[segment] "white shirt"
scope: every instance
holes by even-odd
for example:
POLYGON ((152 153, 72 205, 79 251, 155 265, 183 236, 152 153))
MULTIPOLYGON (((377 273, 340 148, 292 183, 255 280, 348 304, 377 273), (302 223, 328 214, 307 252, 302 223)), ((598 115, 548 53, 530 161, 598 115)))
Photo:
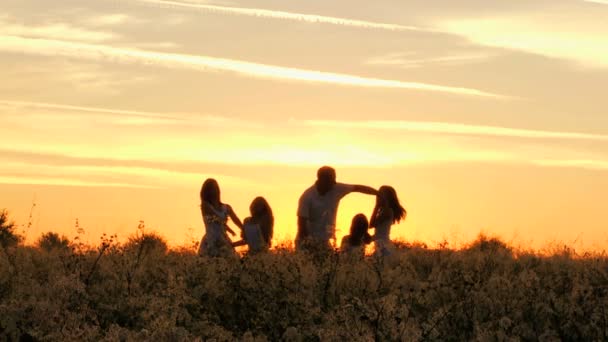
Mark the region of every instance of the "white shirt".
POLYGON ((261 230, 259 224, 255 223, 248 222, 244 224, 243 228, 245 236, 245 240, 249 247, 250 252, 259 252, 265 249, 265 243, 262 236, 261 230))
POLYGON ((308 231, 311 238, 318 239, 324 241, 328 241, 335 235, 335 231, 337 212, 340 200, 346 195, 354 191, 354 185, 340 183, 336 183, 329 192, 322 196, 319 194, 315 185, 312 186, 305 191, 300 198, 297 215, 302 218, 306 218, 308 231))

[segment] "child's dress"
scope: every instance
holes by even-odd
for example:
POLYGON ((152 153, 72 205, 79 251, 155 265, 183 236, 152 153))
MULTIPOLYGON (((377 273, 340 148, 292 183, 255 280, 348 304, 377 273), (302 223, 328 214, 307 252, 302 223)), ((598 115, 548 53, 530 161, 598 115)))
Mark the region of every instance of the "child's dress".
POLYGON ((269 247, 264 240, 261 229, 259 224, 251 221, 253 220, 248 220, 243 226, 244 235, 244 239, 247 244, 249 248, 249 253, 257 253, 262 252, 268 250, 269 247))
POLYGON ((206 232, 201 241, 199 249, 199 255, 210 256, 214 257, 235 255, 234 249, 232 246, 231 241, 226 232, 226 226, 228 219, 228 206, 222 203, 220 210, 218 210, 210 205, 207 206, 208 212, 203 214, 203 220, 206 232))
POLYGON ((394 217, 391 213, 382 221, 376 223, 376 231, 374 237, 375 251, 376 255, 383 256, 387 256, 393 254, 394 246, 390 239, 390 232, 394 217))

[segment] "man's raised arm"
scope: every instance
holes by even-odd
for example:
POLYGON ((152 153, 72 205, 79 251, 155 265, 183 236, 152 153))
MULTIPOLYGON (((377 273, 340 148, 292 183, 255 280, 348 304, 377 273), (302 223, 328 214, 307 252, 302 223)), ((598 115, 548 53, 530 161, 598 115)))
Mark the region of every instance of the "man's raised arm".
POLYGON ((353 185, 353 192, 357 192, 370 195, 374 195, 374 196, 378 194, 378 191, 375 189, 371 187, 363 185, 353 185))

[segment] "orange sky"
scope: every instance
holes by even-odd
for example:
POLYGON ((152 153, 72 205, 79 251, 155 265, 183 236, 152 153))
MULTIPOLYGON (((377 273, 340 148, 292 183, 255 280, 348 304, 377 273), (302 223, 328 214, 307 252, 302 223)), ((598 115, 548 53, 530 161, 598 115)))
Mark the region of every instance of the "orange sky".
MULTIPOLYGON (((339 181, 375 186, 394 185, 410 214, 406 222, 395 229, 395 237, 433 244, 445 238, 455 243, 467 242, 482 231, 525 246, 541 247, 555 241, 603 250, 608 242, 603 198, 608 191, 608 122, 605 90, 608 83, 608 6, 603 1, 553 0, 499 2, 471 0, 448 4, 434 1, 328 2, 141 0, 79 2, 59 0, 49 4, 31 0, 6 0, 0 11, 0 99, 0 207, 6 207, 18 223, 27 224, 34 200, 32 227, 27 233, 29 240, 50 229, 73 237, 76 217, 94 243, 102 232, 129 236, 141 220, 177 245, 203 236, 197 196, 205 177, 218 178, 226 201, 244 218, 250 201, 259 194, 267 197, 277 216, 277 238, 290 239, 294 235, 297 198, 314 180, 316 168, 327 163, 337 168, 339 181)), ((345 198, 339 214, 338 228, 346 231, 351 217, 358 212, 370 213, 374 200, 361 194, 345 198)))

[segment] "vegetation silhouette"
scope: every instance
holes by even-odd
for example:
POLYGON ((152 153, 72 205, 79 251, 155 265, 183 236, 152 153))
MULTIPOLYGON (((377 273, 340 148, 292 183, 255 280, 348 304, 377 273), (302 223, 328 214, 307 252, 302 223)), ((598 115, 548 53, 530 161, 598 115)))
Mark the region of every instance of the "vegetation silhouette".
POLYGON ((5 209, 0 212, 0 246, 4 249, 15 246, 20 243, 24 238, 15 231, 16 227, 14 223, 10 221, 8 217, 8 213, 5 209))
POLYGON ((60 251, 68 251, 70 248, 70 242, 68 238, 53 232, 47 232, 40 237, 36 243, 36 246, 42 250, 47 252, 60 251))
MULTIPOLYGON (((169 248, 159 234, 140 232, 121 244, 113 237, 103 236, 98 245, 86 245, 75 239, 66 253, 48 253, 43 248, 14 244, 0 252, 0 340, 17 340, 24 336, 36 340, 162 340, 185 341, 214 339, 218 341, 388 340, 606 340, 608 333, 608 259, 604 253, 580 255, 570 248, 561 248, 548 255, 513 248, 498 239, 483 236, 463 249, 450 249, 446 243, 436 248, 396 241, 394 253, 389 257, 342 258, 338 251, 320 253, 294 252, 292 245, 280 245, 268 252, 236 258, 200 257, 194 247, 169 248)), ((3 227, 11 226, 4 214, 3 227)))

